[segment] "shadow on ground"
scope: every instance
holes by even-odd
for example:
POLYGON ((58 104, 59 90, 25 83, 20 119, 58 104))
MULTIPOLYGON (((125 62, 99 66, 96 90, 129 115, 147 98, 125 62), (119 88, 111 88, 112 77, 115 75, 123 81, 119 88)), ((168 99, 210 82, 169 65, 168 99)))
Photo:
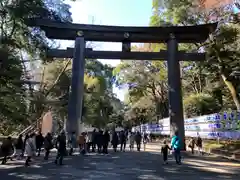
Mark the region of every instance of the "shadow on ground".
MULTIPOLYGON (((19 167, 15 167, 4 169, 0 166, 1 179, 8 180, 23 180, 30 179, 34 180, 39 179, 60 180, 58 179, 73 180, 77 179, 80 180, 131 180, 138 179, 161 180, 176 180, 199 179, 203 180, 224 179, 234 180, 240 178, 238 175, 239 174, 240 164, 231 162, 227 160, 209 156, 201 157, 184 154, 182 165, 176 165, 170 157, 168 165, 163 165, 161 156, 159 153, 149 152, 110 152, 109 155, 92 154, 84 156, 79 156, 67 157, 64 162, 67 165, 61 166, 57 166, 51 161, 48 162, 38 161, 31 167, 24 167, 21 165, 19 167)), ((17 162, 12 162, 18 164, 22 163, 17 162)))

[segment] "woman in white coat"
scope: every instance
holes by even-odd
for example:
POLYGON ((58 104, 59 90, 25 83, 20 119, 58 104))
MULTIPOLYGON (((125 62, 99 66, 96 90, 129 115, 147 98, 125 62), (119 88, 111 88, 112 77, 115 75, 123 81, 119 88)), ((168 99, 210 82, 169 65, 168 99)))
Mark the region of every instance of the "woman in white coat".
POLYGON ((35 136, 34 132, 33 134, 29 135, 31 136, 26 140, 25 152, 27 156, 25 163, 25 166, 29 166, 29 162, 31 162, 32 155, 33 156, 34 156, 36 151, 35 136))

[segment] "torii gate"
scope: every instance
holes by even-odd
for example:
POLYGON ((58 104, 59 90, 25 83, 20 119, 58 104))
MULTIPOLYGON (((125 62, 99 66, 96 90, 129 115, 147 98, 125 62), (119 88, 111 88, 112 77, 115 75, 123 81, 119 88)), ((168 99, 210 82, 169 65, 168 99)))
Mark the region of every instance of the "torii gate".
POLYGON ((62 50, 49 50, 48 55, 50 57, 63 58, 73 58, 72 69, 72 78, 68 112, 67 129, 68 133, 73 131, 78 133, 82 115, 83 90, 85 58, 92 59, 108 59, 159 60, 167 60, 168 70, 169 100, 169 110, 171 135, 174 131, 178 130, 180 138, 184 139, 184 123, 182 97, 179 60, 190 61, 200 61, 205 59, 205 53, 187 53, 178 51, 178 43, 193 43, 202 42, 206 40, 211 32, 214 32, 217 26, 217 23, 193 26, 154 27, 134 27, 112 26, 91 25, 60 22, 44 19, 32 19, 28 21, 28 25, 34 27, 39 27, 45 31, 47 37, 51 39, 70 40, 75 40, 75 47, 73 52, 72 49, 62 50), (122 51, 95 51, 85 48, 85 41, 116 42, 122 42, 122 51), (167 51, 157 52, 131 52, 131 42, 142 43, 167 43, 167 51))

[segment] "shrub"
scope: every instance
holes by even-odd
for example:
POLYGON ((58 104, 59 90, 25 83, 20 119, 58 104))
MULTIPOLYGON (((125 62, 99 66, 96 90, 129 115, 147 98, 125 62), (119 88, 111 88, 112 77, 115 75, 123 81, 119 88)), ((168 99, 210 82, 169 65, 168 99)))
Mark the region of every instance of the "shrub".
POLYGON ((202 93, 198 93, 200 94, 193 94, 184 98, 183 105, 184 103, 184 111, 186 116, 189 117, 199 116, 207 114, 215 113, 219 111, 220 110, 220 106, 217 101, 217 100, 212 97, 211 95, 202 93))

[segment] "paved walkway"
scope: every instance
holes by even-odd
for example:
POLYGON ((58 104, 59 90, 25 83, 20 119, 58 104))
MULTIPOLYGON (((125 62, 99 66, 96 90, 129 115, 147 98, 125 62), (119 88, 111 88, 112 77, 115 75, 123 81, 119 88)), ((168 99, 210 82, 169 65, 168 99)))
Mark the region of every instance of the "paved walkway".
POLYGON ((111 151, 109 155, 92 154, 84 156, 79 156, 67 157, 64 162, 67 165, 61 166, 56 166, 53 162, 53 157, 47 162, 42 160, 42 157, 35 159, 32 166, 27 168, 23 166, 24 162, 22 161, 17 161, 9 162, 8 165, 0 165, 0 178, 6 180, 50 180, 59 180, 63 179, 68 180, 135 180, 139 179, 160 180, 195 180, 199 179, 204 180, 218 179, 225 180, 223 179, 239 180, 240 178, 239 172, 240 164, 232 162, 231 161, 210 156, 205 156, 201 157, 184 154, 182 165, 176 165, 170 155, 169 164, 163 166, 160 154, 157 152, 150 151, 152 152, 119 152, 115 153, 111 151))

